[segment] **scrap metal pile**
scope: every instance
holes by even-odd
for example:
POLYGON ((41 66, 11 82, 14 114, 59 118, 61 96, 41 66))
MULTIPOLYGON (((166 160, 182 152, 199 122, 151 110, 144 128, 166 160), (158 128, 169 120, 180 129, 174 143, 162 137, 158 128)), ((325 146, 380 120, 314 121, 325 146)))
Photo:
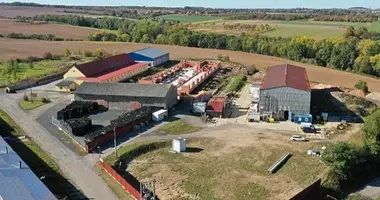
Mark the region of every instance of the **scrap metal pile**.
POLYGON ((86 117, 85 118, 81 118, 71 119, 65 120, 63 124, 67 130, 68 130, 73 134, 77 136, 83 136, 87 133, 92 129, 92 120, 86 117))
POLYGON ((94 102, 74 101, 63 109, 57 112, 57 119, 60 120, 64 120, 68 119, 79 118, 92 113, 98 109, 98 104, 95 102, 94 102))
POLYGON ((102 136, 108 133, 113 131, 114 128, 118 128, 130 123, 134 121, 151 115, 153 110, 149 107, 142 107, 135 110, 123 114, 116 119, 112 120, 111 121, 110 125, 107 126, 90 133, 84 136, 84 138, 86 142, 90 142, 97 138, 102 136))

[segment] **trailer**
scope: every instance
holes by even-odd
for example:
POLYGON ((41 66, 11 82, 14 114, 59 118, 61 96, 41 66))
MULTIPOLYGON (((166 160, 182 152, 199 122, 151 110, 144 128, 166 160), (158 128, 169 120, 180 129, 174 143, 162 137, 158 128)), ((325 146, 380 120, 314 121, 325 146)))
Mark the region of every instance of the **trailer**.
POLYGON ((158 122, 163 120, 164 119, 168 117, 168 111, 163 109, 158 111, 157 111, 153 113, 152 114, 152 121, 158 122))

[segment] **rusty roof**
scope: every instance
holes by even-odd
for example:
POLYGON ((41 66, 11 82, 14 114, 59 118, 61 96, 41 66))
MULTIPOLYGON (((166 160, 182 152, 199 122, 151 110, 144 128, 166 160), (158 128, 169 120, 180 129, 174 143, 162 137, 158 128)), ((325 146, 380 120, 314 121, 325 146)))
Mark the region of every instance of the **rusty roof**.
POLYGON ((260 88, 263 89, 268 89, 282 87, 289 87, 305 91, 311 91, 311 87, 308 78, 305 68, 292 65, 288 64, 282 64, 284 65, 279 65, 270 67, 267 69, 266 74, 260 88))
POLYGON ((79 71, 87 77, 95 77, 100 76, 119 69, 131 64, 134 63, 133 61, 127 54, 123 53, 118 55, 113 56, 100 60, 90 62, 82 64, 75 66, 79 71))

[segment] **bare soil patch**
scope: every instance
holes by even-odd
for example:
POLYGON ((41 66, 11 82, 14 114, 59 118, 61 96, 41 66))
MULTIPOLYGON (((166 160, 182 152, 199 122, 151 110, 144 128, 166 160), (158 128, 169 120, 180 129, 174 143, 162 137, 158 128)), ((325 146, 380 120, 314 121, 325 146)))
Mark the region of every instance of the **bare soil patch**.
MULTIPOLYGON (((39 7, 19 6, 14 6, 0 5, 0 17, 5 18, 15 18, 16 16, 20 16, 31 17, 36 15, 49 14, 63 15, 68 14, 72 14, 70 13, 65 13, 62 11, 67 10, 75 10, 75 9, 60 8, 46 7, 39 7)), ((81 10, 76 10, 78 11, 80 11, 81 10)))
POLYGON ((78 27, 66 25, 41 23, 27 23, 17 22, 12 20, 0 19, 0 34, 5 35, 12 33, 22 33, 26 35, 37 34, 52 34, 58 37, 65 38, 63 39, 69 38, 83 40, 87 40, 89 34, 101 31, 98 29, 83 27, 78 27))
POLYGON ((329 84, 348 88, 352 88, 360 80, 367 81, 370 91, 380 92, 380 80, 360 75, 307 64, 299 63, 280 58, 249 53, 225 50, 205 49, 185 47, 165 45, 146 44, 124 43, 102 42, 67 42, 69 41, 61 42, 40 41, 26 40, 0 39, 0 60, 3 60, 11 58, 22 58, 30 56, 41 56, 48 51, 54 54, 63 54, 64 48, 68 48, 74 51, 80 50, 84 48, 91 50, 98 48, 104 48, 108 53, 119 52, 117 53, 127 52, 150 46, 168 51, 170 54, 171 59, 186 59, 193 58, 197 59, 206 58, 216 58, 218 54, 228 55, 232 61, 247 65, 255 64, 259 70, 264 70, 269 66, 287 63, 305 67, 310 81, 329 84))
POLYGON ((288 199, 300 191, 306 186, 325 174, 326 168, 317 157, 311 157, 306 154, 306 150, 319 145, 318 141, 307 143, 294 143, 289 140, 289 135, 285 135, 275 132, 268 132, 262 133, 249 127, 232 125, 227 129, 209 129, 207 137, 193 138, 188 138, 188 147, 203 149, 199 152, 188 152, 180 154, 171 153, 168 148, 159 149, 140 156, 129 166, 128 170, 139 179, 152 178, 156 180, 156 191, 160 199, 229 199, 233 200, 248 199, 258 199, 262 200, 269 199, 288 199), (287 151, 293 155, 285 165, 275 174, 268 173, 267 169, 287 151))

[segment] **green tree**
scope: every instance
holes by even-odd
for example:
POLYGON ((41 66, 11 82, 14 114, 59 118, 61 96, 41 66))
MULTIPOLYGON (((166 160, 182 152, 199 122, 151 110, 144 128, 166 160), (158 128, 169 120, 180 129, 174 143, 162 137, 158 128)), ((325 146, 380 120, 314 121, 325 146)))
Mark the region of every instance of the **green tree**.
POLYGON ((106 55, 106 53, 104 49, 99 48, 95 49, 95 51, 93 52, 93 56, 97 58, 95 59, 103 59, 106 55))
POLYGON ((355 37, 355 28, 352 26, 351 26, 347 28, 345 33, 344 34, 345 39, 346 38, 355 37))
POLYGON ((362 127, 362 132, 363 130, 366 142, 366 143, 370 148, 372 153, 377 154, 380 152, 380 109, 377 110, 377 111, 365 118, 364 123, 362 127))
POLYGON ((362 80, 359 80, 355 85, 354 87, 361 90, 366 93, 367 93, 369 92, 367 84, 368 83, 362 80))
POLYGON ((65 48, 64 51, 64 55, 65 57, 69 57, 73 54, 72 53, 68 48, 65 48))
POLYGON ((84 48, 82 51, 82 56, 85 57, 92 57, 92 52, 84 48))

